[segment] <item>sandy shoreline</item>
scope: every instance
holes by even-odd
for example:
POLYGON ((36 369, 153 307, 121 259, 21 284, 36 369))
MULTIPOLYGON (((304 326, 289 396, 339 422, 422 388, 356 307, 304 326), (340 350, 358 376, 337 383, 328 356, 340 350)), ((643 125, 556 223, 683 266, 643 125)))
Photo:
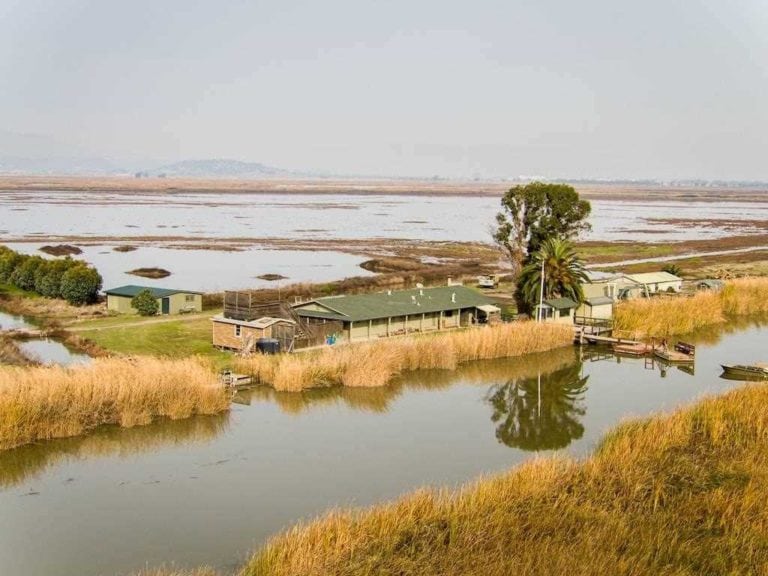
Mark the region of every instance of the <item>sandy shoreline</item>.
MULTIPOLYGON (((94 193, 166 194, 170 195, 190 193, 201 194, 215 194, 219 193, 238 194, 345 195, 427 196, 458 196, 498 197, 517 183, 500 181, 482 182, 470 182, 435 180, 290 180, 286 179, 256 180, 186 178, 168 178, 27 176, 5 175, 0 177, 0 192, 45 192, 56 191, 94 193)), ((589 199, 648 201, 690 200, 720 202, 768 202, 768 187, 761 186, 707 187, 620 183, 572 183, 580 194, 589 199)))

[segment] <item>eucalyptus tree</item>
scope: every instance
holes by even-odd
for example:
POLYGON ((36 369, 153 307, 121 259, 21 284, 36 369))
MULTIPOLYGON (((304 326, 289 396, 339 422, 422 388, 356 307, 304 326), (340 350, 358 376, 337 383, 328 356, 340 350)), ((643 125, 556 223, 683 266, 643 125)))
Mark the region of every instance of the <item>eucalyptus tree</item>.
POLYGON ((532 255, 549 239, 570 239, 591 228, 587 220, 591 211, 591 206, 589 202, 580 198, 578 193, 571 185, 537 182, 527 184, 515 186, 505 193, 501 201, 502 211, 497 214, 493 238, 512 264, 513 275, 518 275, 532 255))

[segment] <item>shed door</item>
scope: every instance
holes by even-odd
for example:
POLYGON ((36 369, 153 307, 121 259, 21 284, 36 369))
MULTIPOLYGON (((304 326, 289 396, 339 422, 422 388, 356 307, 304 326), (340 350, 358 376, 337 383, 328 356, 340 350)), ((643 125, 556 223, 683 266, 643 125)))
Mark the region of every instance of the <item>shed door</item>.
POLYGON ((165 315, 165 314, 169 314, 170 310, 170 299, 169 297, 165 297, 161 299, 161 313, 165 315))

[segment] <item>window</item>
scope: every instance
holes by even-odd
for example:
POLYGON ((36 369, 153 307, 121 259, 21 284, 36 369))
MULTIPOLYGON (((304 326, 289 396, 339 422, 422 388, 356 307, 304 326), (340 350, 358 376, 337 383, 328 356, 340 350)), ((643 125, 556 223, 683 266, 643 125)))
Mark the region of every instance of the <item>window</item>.
POLYGON ((191 294, 187 294, 186 296, 185 294, 185 301, 188 302, 194 302, 195 298, 195 296, 191 294))
POLYGON ((570 315, 570 309, 565 308, 559 310, 559 316, 561 317, 565 317, 570 315))
POLYGON ((241 326, 239 325, 235 325, 234 328, 234 333, 235 337, 241 337, 241 326))
POLYGON ((449 311, 445 311, 444 314, 445 317, 452 317, 454 312, 452 311, 454 310, 447 310, 449 311))

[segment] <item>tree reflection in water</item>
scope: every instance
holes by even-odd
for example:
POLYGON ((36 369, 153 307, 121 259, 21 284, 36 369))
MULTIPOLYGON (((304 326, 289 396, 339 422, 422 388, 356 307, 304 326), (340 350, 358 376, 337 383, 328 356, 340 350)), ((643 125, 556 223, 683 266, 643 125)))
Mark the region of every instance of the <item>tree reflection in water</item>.
POLYGON ((493 408, 492 422, 498 423, 495 434, 498 440, 508 446, 529 451, 562 449, 583 436, 584 428, 580 420, 586 411, 583 402, 589 376, 581 376, 581 363, 577 362, 565 368, 538 377, 514 379, 492 387, 486 398, 493 408))

